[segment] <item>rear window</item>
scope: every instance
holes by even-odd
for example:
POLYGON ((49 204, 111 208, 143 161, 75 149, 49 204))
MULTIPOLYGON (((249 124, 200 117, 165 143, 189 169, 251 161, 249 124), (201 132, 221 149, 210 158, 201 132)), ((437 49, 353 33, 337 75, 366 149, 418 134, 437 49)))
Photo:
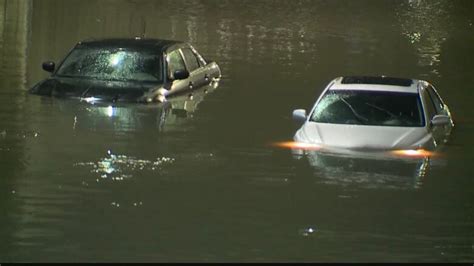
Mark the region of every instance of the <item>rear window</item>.
POLYGON ((363 125, 388 126, 413 127, 420 127, 424 126, 423 110, 418 93, 393 92, 377 91, 345 90, 329 90, 319 102, 311 116, 311 121, 323 123, 363 125))

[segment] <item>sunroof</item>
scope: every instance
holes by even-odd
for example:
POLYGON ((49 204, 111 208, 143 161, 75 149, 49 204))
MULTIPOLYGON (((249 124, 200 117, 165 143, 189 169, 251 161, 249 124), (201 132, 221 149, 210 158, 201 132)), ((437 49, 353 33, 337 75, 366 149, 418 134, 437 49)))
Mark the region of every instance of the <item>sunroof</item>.
POLYGON ((405 86, 409 86, 413 83, 411 79, 401 78, 391 77, 379 76, 375 77, 369 76, 347 76, 342 79, 341 83, 344 84, 375 84, 386 85, 405 86))

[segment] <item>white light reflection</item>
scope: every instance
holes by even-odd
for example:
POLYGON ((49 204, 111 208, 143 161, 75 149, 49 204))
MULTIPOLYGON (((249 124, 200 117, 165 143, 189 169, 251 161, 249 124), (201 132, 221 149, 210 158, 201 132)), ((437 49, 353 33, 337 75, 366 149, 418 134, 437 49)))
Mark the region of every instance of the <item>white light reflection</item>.
POLYGON ((106 110, 107 111, 107 115, 110 117, 114 116, 115 110, 115 108, 111 106, 108 106, 106 110))
POLYGON ((407 2, 401 2, 399 7, 397 13, 402 30, 402 34, 406 36, 417 52, 418 60, 418 65, 431 68, 430 72, 436 75, 440 75, 438 68, 440 64, 443 44, 450 35, 449 28, 451 1, 443 1, 412 0, 407 2))
POLYGON ((425 176, 426 176, 429 169, 430 163, 430 159, 428 158, 424 158, 420 164, 419 162, 419 165, 415 172, 415 180, 414 187, 418 189, 419 187, 420 189, 423 184, 423 180, 425 176))
POLYGON ((73 165, 76 166, 84 166, 92 168, 91 172, 99 175, 95 182, 100 182, 101 180, 122 181, 132 178, 138 171, 160 171, 164 165, 170 164, 174 163, 175 158, 163 157, 158 157, 154 160, 138 159, 130 156, 113 154, 111 150, 107 150, 107 155, 103 158, 101 158, 96 161, 88 162, 80 162, 73 165))
POLYGON ((112 66, 116 66, 117 65, 122 61, 123 61, 124 57, 125 57, 125 53, 123 52, 119 52, 117 53, 112 55, 112 56, 109 61, 112 66))
POLYGON ((305 227, 307 228, 300 229, 299 232, 300 235, 305 237, 309 237, 313 235, 314 233, 318 232, 318 229, 315 227, 305 227))
POLYGON ((76 128, 77 120, 77 116, 74 116, 73 129, 74 131, 76 128))
POLYGON ((81 101, 85 101, 85 102, 94 104, 95 102, 99 100, 99 98, 93 97, 89 97, 85 98, 81 98, 81 101))

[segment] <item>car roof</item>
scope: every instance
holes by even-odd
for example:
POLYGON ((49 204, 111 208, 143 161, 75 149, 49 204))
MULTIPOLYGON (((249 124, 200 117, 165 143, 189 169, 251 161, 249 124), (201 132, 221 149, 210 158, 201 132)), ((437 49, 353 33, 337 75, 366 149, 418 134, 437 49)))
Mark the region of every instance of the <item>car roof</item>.
POLYGON ((420 80, 403 78, 392 77, 382 76, 346 76, 342 77, 339 77, 333 80, 333 84, 330 86, 329 90, 354 90, 377 91, 403 92, 414 93, 418 93, 418 88, 421 82, 425 82, 420 80))
POLYGON ((143 38, 136 37, 134 38, 117 38, 95 39, 91 39, 82 41, 78 43, 76 47, 92 47, 115 48, 113 47, 120 48, 148 49, 156 49, 164 51, 171 46, 178 44, 185 44, 185 42, 174 40, 159 39, 143 38))

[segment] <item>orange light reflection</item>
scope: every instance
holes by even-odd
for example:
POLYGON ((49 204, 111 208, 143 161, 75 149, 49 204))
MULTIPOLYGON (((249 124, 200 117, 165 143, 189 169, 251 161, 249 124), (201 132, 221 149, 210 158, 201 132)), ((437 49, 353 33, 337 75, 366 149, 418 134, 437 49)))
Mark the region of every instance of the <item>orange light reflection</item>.
POLYGON ((392 151, 392 154, 400 156, 409 157, 417 157, 415 158, 424 157, 432 157, 434 154, 434 152, 431 152, 423 149, 420 149, 416 150, 396 150, 392 151))
POLYGON ((322 147, 320 145, 314 144, 304 143, 292 141, 287 141, 283 142, 279 142, 273 143, 273 147, 274 146, 282 148, 296 149, 309 150, 320 150, 322 147))
MULTIPOLYGON (((317 151, 323 148, 321 145, 315 144, 306 143, 291 141, 284 141, 282 142, 278 142, 272 143, 272 146, 288 149, 312 150, 316 150, 317 151)), ((418 149, 416 150, 394 150, 389 152, 392 154, 398 156, 410 158, 423 158, 436 156, 437 154, 434 152, 422 149, 418 149)))

